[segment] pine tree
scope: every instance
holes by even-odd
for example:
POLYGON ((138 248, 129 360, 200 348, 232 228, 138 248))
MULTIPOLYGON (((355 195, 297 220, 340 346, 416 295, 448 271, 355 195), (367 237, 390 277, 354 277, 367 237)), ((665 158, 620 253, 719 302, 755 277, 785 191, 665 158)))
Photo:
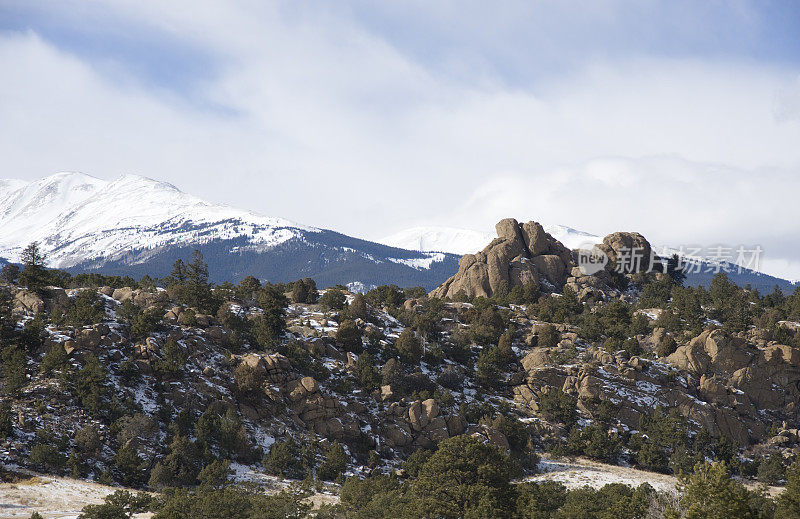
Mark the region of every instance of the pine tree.
POLYGON ((354 297, 348 307, 348 314, 351 318, 356 319, 354 318, 367 319, 367 311, 366 300, 362 294, 358 293, 354 297))
POLYGON ((19 276, 19 283, 33 290, 39 290, 48 284, 49 279, 48 272, 45 267, 46 257, 39 245, 39 243, 34 241, 25 248, 20 256, 24 267, 19 276))
POLYGON ((294 303, 305 303, 308 297, 308 289, 301 279, 292 284, 293 286, 291 294, 291 298, 294 303))
POLYGON ((421 341, 410 328, 406 328, 401 333, 396 342, 396 347, 398 351, 405 360, 413 362, 419 362, 423 352, 421 341))
POLYGON ((186 267, 186 272, 185 291, 184 296, 186 303, 190 306, 206 312, 213 312, 212 303, 213 298, 209 278, 208 266, 205 262, 202 253, 198 250, 194 250, 192 254, 192 261, 186 267))
POLYGON ((694 473, 690 476, 681 478, 683 489, 683 496, 681 500, 681 506, 687 519, 726 519, 731 518, 756 519, 757 515, 750 507, 749 502, 751 496, 747 489, 740 483, 732 479, 724 462, 714 463, 703 462, 696 465, 694 473))
POLYGON ((318 469, 318 476, 320 480, 334 481, 342 475, 347 465, 348 457, 343 447, 335 440, 326 453, 325 459, 318 469))
POLYGON ((775 519, 792 519, 800 517, 800 461, 796 461, 786 470, 786 486, 784 490, 777 499, 777 506, 775 519))

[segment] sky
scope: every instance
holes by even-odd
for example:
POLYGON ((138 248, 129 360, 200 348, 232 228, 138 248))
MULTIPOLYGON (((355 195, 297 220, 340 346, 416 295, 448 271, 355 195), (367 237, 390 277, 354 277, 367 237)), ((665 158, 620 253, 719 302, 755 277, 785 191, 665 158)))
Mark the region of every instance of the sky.
POLYGON ((77 171, 110 180, 128 172, 166 181, 202 198, 374 240, 411 226, 440 225, 486 231, 503 217, 565 225, 600 235, 619 230, 641 231, 652 243, 673 246, 761 246, 765 271, 800 280, 800 5, 793 1, 598 0, 584 1, 292 1, 16 1, 0 0, 0 178, 31 180, 62 171, 77 171))

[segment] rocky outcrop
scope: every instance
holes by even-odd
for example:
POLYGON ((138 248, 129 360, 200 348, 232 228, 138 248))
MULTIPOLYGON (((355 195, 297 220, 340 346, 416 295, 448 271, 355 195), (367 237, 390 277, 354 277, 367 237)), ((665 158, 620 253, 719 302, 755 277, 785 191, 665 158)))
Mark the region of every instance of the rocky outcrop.
POLYGON ((607 265, 607 269, 616 267, 626 274, 638 272, 645 272, 649 270, 652 258, 652 249, 650 244, 641 234, 634 232, 615 232, 605 237, 602 243, 596 246, 607 255, 610 261, 607 265))
MULTIPOLYGON (((165 290, 159 290, 152 292, 140 289, 133 289, 130 287, 122 287, 113 290, 109 296, 121 303, 129 300, 141 307, 146 307, 158 303, 162 303, 168 301, 168 296, 165 290)), ((104 294, 108 295, 106 290, 104 294)))
POLYGON ((469 297, 481 296, 490 297, 497 293, 507 292, 517 286, 538 292, 542 286, 551 290, 559 290, 564 284, 572 263, 571 252, 562 244, 544 231, 541 225, 536 222, 519 223, 511 218, 499 221, 496 227, 497 237, 484 250, 476 254, 467 254, 460 259, 458 272, 430 294, 435 297, 455 299, 462 295, 469 297))
POLYGON ((31 316, 43 311, 50 311, 58 307, 62 307, 67 303, 68 299, 67 293, 64 289, 55 287, 48 287, 38 291, 20 289, 14 294, 12 302, 12 309, 15 314, 31 316))
POLYGON ((730 335, 721 330, 706 330, 666 358, 671 364, 696 376, 699 380, 698 388, 712 402, 749 409, 763 408, 783 411, 785 415, 799 417, 800 385, 800 350, 786 345, 775 344, 761 348, 749 344, 742 338, 730 335))
POLYGON ((606 400, 614 405, 617 421, 632 429, 638 428, 641 417, 651 413, 656 405, 676 409, 689 420, 705 428, 714 436, 724 436, 744 446, 755 440, 764 440, 767 433, 764 411, 776 412, 775 417, 793 417, 793 424, 797 419, 798 384, 800 380, 800 351, 786 346, 776 345, 761 349, 750 346, 740 339, 718 330, 705 332, 670 356, 667 361, 685 374, 681 377, 670 366, 591 347, 580 358, 560 366, 556 360, 562 348, 533 349, 521 362, 526 374, 526 382, 512 387, 515 401, 534 412, 538 412, 541 396, 554 389, 558 389, 577 398, 578 408, 590 415, 597 402, 606 400))
POLYGON ((618 291, 610 287, 611 271, 616 269, 626 274, 649 271, 654 256, 649 242, 640 234, 633 232, 617 232, 606 236, 601 244, 597 245, 597 253, 604 263, 590 271, 581 267, 574 253, 546 232, 540 224, 532 221, 522 224, 510 218, 496 223, 497 237, 481 252, 465 255, 460 259, 458 272, 430 294, 434 297, 454 299, 479 296, 490 297, 498 293, 505 293, 518 286, 534 291, 560 292, 565 285, 570 287, 582 302, 590 298, 601 299, 619 295, 618 291))
POLYGON ((290 381, 285 387, 292 409, 307 428, 324 437, 337 440, 358 438, 361 433, 357 420, 342 404, 337 398, 325 394, 321 391, 317 382, 313 377, 307 376, 290 381))
POLYGON ((414 401, 407 404, 403 402, 395 402, 390 405, 385 413, 381 429, 381 433, 387 445, 394 448, 415 447, 431 448, 439 441, 464 432, 467 424, 463 417, 458 414, 445 415, 433 398, 422 401, 414 401))

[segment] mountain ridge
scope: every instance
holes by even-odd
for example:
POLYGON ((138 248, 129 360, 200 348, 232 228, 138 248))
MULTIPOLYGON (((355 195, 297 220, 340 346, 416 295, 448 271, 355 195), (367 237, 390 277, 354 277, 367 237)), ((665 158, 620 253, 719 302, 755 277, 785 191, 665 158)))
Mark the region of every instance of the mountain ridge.
POLYGON ((61 173, 29 183, 5 181, 1 185, 17 188, 8 192, 0 192, 0 257, 19 262, 20 252, 32 241, 39 241, 52 266, 73 272, 100 271, 111 273, 168 275, 173 262, 197 249, 206 254, 212 279, 234 281, 250 274, 274 281, 290 281, 293 273, 300 272, 326 285, 357 282, 369 286, 381 281, 435 287, 454 269, 458 259, 455 255, 413 252, 377 244, 331 231, 220 204, 213 204, 186 193, 171 184, 136 175, 124 175, 113 181, 107 181, 79 173, 61 173))
MULTIPOLYGON (((173 262, 197 249, 206 255, 212 277, 216 281, 237 281, 248 274, 272 281, 290 281, 301 275, 315 278, 322 286, 355 283, 367 287, 388 283, 403 286, 422 286, 431 291, 457 271, 460 255, 480 251, 495 235, 472 230, 438 226, 419 226, 373 241, 221 204, 211 203, 184 192, 171 183, 127 173, 110 182, 82 173, 62 172, 30 182, 14 179, 0 179, 0 261, 19 262, 22 250, 32 241, 39 241, 48 257, 50 266, 76 273, 98 271, 122 275, 169 274, 173 262)), ((602 242, 602 237, 566 226, 544 224, 544 230, 570 249, 602 242)), ((770 291, 775 284, 791 292, 796 286, 793 282, 751 270, 731 276, 736 283, 770 291)), ((700 272, 689 276, 688 284, 709 285, 712 274, 700 272)))

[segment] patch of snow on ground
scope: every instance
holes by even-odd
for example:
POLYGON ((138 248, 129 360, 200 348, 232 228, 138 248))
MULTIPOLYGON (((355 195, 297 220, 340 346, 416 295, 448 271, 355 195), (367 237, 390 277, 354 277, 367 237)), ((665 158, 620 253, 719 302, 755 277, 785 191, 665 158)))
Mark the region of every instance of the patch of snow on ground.
MULTIPOLYGON (((0 517, 9 519, 16 518, 28 519, 35 510, 45 518, 76 519, 80 513, 81 509, 88 504, 101 504, 105 496, 114 492, 120 488, 109 487, 92 482, 59 477, 39 476, 16 483, 0 483, 0 517)), ((144 519, 153 516, 149 514, 136 514, 135 519, 144 519)))
POLYGON ((587 486, 598 489, 609 483, 620 483, 635 487, 647 482, 656 490, 662 492, 676 493, 677 478, 667 475, 648 472, 631 468, 603 464, 583 459, 572 461, 564 459, 551 460, 543 457, 539 464, 540 474, 524 479, 527 481, 554 481, 562 483, 569 489, 573 489, 587 486))

